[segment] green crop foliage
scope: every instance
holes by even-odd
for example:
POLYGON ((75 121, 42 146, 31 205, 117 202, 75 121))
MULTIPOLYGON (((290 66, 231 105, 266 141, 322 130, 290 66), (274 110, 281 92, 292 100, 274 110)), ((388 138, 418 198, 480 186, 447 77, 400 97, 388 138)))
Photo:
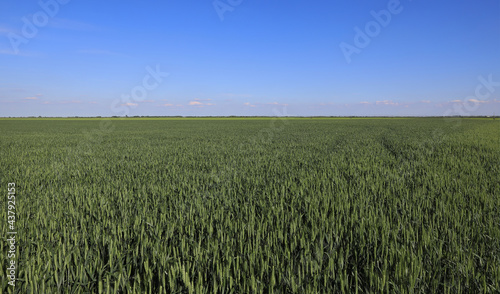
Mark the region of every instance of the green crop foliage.
MULTIPOLYGON (((0 120, 0 189, 5 196, 8 182, 16 182, 18 280, 15 288, 7 285, 6 268, 8 245, 4 238, 0 245, 0 257, 4 262, 0 277, 1 293, 495 293, 500 291, 500 121, 489 119, 463 119, 451 121, 441 118, 375 119, 258 119, 141 119, 111 119, 109 128, 103 130, 101 120, 79 119, 4 119, 0 120)), ((0 212, 3 236, 7 231, 6 195, 0 212)))

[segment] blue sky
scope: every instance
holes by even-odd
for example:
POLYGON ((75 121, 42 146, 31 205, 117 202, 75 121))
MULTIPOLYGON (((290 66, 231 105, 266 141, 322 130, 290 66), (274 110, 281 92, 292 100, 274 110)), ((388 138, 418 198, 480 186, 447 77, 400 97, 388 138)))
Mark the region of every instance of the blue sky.
POLYGON ((23 1, 5 0, 0 3, 0 116, 15 116, 212 115, 483 115, 500 114, 500 0, 471 1, 391 0, 387 1, 297 1, 241 0, 99 1, 57 0, 23 1))

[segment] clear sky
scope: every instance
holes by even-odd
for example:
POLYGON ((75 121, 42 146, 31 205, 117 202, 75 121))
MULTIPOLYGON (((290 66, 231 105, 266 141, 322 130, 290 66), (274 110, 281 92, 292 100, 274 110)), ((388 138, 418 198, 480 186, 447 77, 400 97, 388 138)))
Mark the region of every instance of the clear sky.
POLYGON ((465 1, 401 0, 378 1, 344 0, 335 1, 259 0, 173 0, 137 1, 51 0, 31 1, 4 0, 0 2, 0 116, 35 116, 192 115, 479 115, 500 114, 500 0, 465 1))

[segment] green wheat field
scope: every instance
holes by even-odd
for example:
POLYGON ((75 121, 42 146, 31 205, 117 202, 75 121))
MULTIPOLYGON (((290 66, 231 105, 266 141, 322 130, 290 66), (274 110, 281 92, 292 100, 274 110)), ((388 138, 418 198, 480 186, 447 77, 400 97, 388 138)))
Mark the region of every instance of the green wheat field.
POLYGON ((500 120, 472 118, 280 118, 77 119, 0 119, 0 188, 3 196, 0 217, 3 239, 0 245, 2 293, 106 293, 500 293, 500 120), (8 234, 7 211, 7 183, 16 184, 16 287, 9 286, 7 275, 8 234))

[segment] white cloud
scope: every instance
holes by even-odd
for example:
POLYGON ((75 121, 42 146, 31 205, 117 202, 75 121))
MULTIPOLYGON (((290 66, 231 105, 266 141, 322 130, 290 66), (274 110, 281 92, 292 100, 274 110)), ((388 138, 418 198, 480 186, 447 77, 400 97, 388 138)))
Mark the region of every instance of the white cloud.
POLYGON ((89 50, 78 50, 77 53, 82 54, 96 55, 115 56, 124 57, 128 57, 128 55, 117 52, 107 50, 91 49, 89 50))
POLYGON ((0 34, 2 34, 15 33, 16 31, 12 29, 4 27, 0 27, 0 34))
POLYGON ((379 105, 399 105, 399 103, 394 102, 391 100, 385 100, 381 101, 376 101, 376 104, 379 105))
POLYGON ((284 106, 288 106, 288 104, 281 104, 277 102, 272 102, 270 103, 265 103, 268 105, 277 105, 284 106))
POLYGON ((479 103, 489 103, 489 101, 483 100, 471 99, 467 100, 470 102, 479 103))
POLYGON ((220 94, 225 97, 236 98, 250 98, 253 96, 249 94, 243 94, 227 93, 222 93, 224 94, 220 94))
POLYGON ((207 106, 216 105, 212 103, 208 103, 200 102, 201 101, 211 101, 211 99, 202 99, 204 100, 198 99, 194 99, 187 104, 191 106, 196 106, 200 107, 207 106))
POLYGON ((81 22, 74 20, 62 18, 54 18, 49 22, 48 26, 53 28, 62 29, 81 31, 95 31, 99 30, 99 28, 91 24, 81 22))

